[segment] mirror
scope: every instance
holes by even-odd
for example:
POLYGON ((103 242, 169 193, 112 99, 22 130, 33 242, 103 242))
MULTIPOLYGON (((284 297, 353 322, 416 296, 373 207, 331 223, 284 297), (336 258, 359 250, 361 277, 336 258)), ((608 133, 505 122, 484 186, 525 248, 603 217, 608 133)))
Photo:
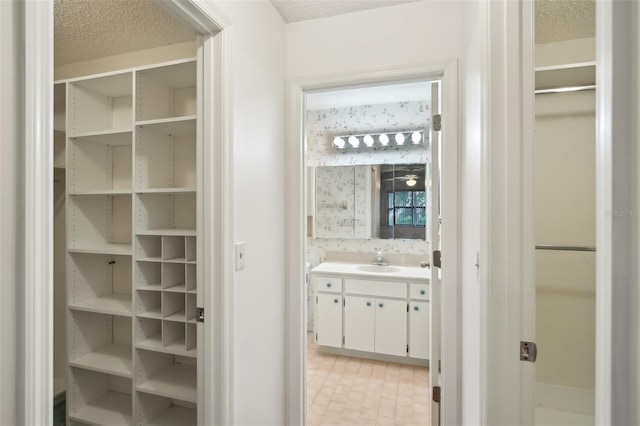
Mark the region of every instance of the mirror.
POLYGON ((394 239, 413 239, 424 240, 426 236, 427 208, 427 196, 425 183, 426 169, 425 164, 376 164, 372 165, 332 166, 316 167, 315 175, 314 238, 394 239))

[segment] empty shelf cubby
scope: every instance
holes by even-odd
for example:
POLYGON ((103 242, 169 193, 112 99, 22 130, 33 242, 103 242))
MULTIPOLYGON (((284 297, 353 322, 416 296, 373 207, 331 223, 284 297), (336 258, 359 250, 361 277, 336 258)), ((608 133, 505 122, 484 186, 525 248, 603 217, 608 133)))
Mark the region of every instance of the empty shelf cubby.
MULTIPOLYGON (((163 261, 182 262, 186 262, 185 253, 185 238, 181 236, 162 236, 162 257, 163 261)), ((182 282, 184 282, 184 278, 183 276, 182 282)))
POLYGON ((130 193, 132 189, 132 131, 127 131, 97 135, 70 137, 68 145, 68 163, 67 184, 68 192, 72 194, 95 193, 130 193))
POLYGON ((131 316, 131 301, 132 297, 131 278, 131 257, 97 254, 74 253, 69 257, 68 269, 68 285, 69 309, 124 316, 131 316))
POLYGON ((72 311, 70 316, 69 333, 69 357, 71 366, 118 376, 131 378, 132 374, 131 329, 129 318, 103 314, 78 311, 72 311))
POLYGON ((136 257, 137 260, 152 261, 161 261, 162 257, 162 238, 159 236, 137 236, 136 257))
POLYGON ((197 258, 197 253, 196 238, 195 236, 193 237, 186 237, 186 252, 185 250, 186 256, 186 261, 189 262, 195 262, 197 258))
POLYGON ((160 67, 155 67, 137 71, 136 76, 136 121, 154 120, 188 116, 194 116, 197 112, 197 98, 196 94, 197 78, 196 62, 192 60, 184 62, 160 67))
POLYGON ((137 290, 137 301, 136 308, 137 316, 147 318, 162 318, 162 303, 161 292, 156 291, 137 290))
POLYGON ((140 290, 155 291, 160 291, 162 288, 162 267, 161 263, 153 261, 137 261, 136 264, 135 281, 136 285, 136 289, 140 290))
POLYGON ((164 291, 162 294, 162 317, 166 320, 183 322, 186 321, 185 310, 185 293, 173 293, 164 291))
POLYGON ((140 408, 140 421, 142 425, 153 426, 173 426, 177 425, 186 426, 197 426, 197 406, 196 404, 156 395, 149 394, 142 392, 137 392, 137 401, 140 408))
POLYGON ((136 389, 141 392, 193 403, 197 403, 197 362, 195 358, 147 350, 138 348, 136 351, 140 368, 137 378, 136 389))
POLYGON ((167 191, 195 191, 196 183, 196 119, 187 119, 173 122, 139 125, 136 131, 136 157, 135 166, 137 181, 137 190, 142 192, 167 191))
POLYGON ((66 394, 69 420, 84 424, 99 425, 132 425, 132 398, 131 393, 132 379, 71 367, 70 380, 66 394))
POLYGON ((180 236, 195 235, 196 223, 196 198, 194 193, 178 194, 168 194, 147 193, 136 195, 137 228, 136 233, 140 235, 171 235, 180 236))
POLYGON ((75 81, 69 84, 67 103, 67 133, 72 136, 91 134, 97 134, 110 131, 131 130, 133 122, 132 104, 133 82, 133 76, 131 72, 75 81))
POLYGON ((67 210, 68 251, 77 252, 113 254, 131 255, 132 210, 132 195, 76 195, 68 197, 67 210))
POLYGON ((186 264, 186 291, 190 293, 195 293, 197 290, 197 286, 196 265, 194 264, 186 264))
POLYGON ((163 263, 162 287, 165 292, 176 292, 183 293, 186 291, 185 278, 185 265, 178 263, 163 263))

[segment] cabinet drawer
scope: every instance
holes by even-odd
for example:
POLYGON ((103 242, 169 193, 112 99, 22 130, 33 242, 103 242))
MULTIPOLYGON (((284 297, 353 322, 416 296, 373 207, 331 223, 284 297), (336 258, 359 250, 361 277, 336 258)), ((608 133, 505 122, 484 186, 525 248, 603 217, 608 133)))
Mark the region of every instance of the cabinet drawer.
POLYGON ((342 280, 341 278, 322 276, 318 276, 316 283, 317 291, 322 292, 342 293, 342 280))
POLYGON ((414 299, 429 300, 429 284, 423 284, 411 283, 410 286, 410 298, 414 299))
POLYGON ((407 298, 407 284, 403 282, 391 282, 356 279, 345 279, 345 292, 354 294, 369 295, 379 297, 388 297, 407 298))

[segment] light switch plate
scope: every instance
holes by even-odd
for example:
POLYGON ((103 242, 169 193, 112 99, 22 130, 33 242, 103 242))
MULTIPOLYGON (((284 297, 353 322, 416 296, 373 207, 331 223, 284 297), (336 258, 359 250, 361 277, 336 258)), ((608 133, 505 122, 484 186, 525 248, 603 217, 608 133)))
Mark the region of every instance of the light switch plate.
POLYGON ((245 243, 243 242, 238 242, 236 243, 235 244, 235 255, 236 261, 235 259, 236 271, 238 271, 244 269, 245 265, 245 243))

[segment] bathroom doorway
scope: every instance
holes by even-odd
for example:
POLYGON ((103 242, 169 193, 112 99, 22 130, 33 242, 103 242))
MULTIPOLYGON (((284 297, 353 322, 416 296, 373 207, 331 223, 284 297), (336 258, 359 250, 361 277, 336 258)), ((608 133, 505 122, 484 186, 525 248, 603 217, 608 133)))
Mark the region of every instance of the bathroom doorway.
POLYGON ((428 261, 431 236, 431 203, 433 191, 430 174, 435 157, 433 119, 438 106, 440 81, 423 81, 388 85, 326 91, 307 94, 305 119, 306 209, 307 321, 306 392, 307 426, 320 425, 396 422, 424 425, 430 424, 428 361, 430 308, 429 275, 428 261))

